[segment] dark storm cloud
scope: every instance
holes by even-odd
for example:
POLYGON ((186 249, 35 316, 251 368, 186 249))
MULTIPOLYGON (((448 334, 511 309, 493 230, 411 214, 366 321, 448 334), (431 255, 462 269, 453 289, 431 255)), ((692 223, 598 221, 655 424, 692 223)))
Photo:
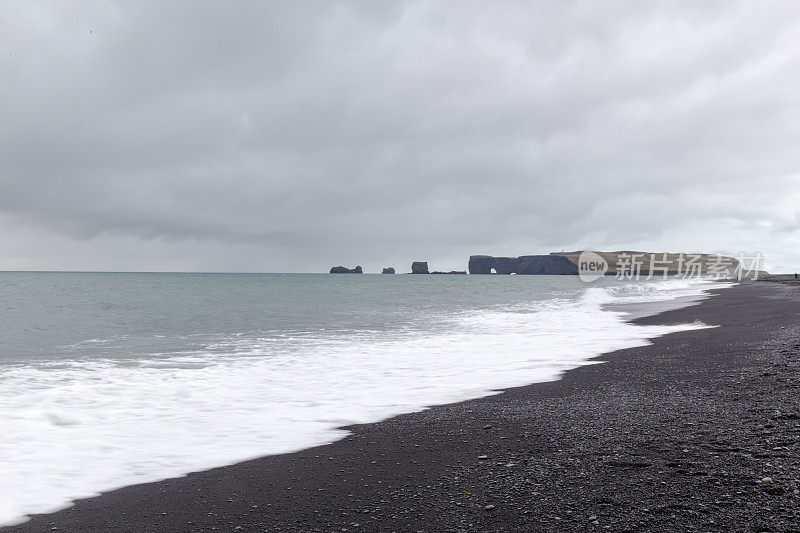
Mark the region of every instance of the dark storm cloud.
POLYGON ((117 268, 112 254, 148 257, 147 266, 126 258, 129 268, 159 268, 158 256, 171 247, 185 255, 182 269, 318 270, 339 262, 381 263, 424 258, 460 266, 470 253, 529 253, 570 246, 645 246, 696 249, 773 251, 783 266, 799 259, 780 251, 796 232, 799 59, 794 49, 800 11, 793 3, 620 3, 296 2, 6 3, 1 7, 0 208, 7 244, 2 256, 13 264, 33 268, 80 268, 67 243, 102 268, 117 268), (41 245, 20 244, 22 233, 43 241, 41 245))

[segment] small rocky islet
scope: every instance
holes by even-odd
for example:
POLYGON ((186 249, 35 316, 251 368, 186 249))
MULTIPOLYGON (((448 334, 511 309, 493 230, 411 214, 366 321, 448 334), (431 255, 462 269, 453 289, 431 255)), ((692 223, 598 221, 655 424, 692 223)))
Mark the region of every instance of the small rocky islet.
MULTIPOLYGON (((417 261, 419 262, 413 262, 411 268, 411 274, 467 274, 467 271, 429 271, 428 268, 427 262, 417 261)), ((362 274, 364 269, 359 265, 352 269, 342 266, 335 266, 330 269, 330 274, 362 274)), ((396 274, 394 267, 386 267, 382 269, 381 274, 396 274)))

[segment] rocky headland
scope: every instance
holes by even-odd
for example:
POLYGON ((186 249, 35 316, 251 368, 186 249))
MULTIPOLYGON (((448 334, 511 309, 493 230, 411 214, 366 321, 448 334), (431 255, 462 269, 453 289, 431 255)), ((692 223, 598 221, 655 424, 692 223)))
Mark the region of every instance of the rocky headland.
POLYGON ((470 256, 468 269, 471 274, 513 274, 548 275, 578 275, 578 266, 566 257, 551 255, 537 255, 514 257, 495 257, 482 255, 470 256))
MULTIPOLYGON (((652 269, 654 275, 675 275, 692 271, 695 275, 717 273, 724 276, 732 276, 740 264, 735 258, 711 254, 685 254, 657 252, 625 251, 603 252, 592 252, 607 263, 606 275, 617 275, 621 270, 640 275, 649 275, 652 269)), ((579 275, 582 250, 569 252, 555 252, 545 255, 530 255, 515 257, 497 257, 485 255, 472 255, 469 260, 469 274, 493 274, 554 275, 579 275)))

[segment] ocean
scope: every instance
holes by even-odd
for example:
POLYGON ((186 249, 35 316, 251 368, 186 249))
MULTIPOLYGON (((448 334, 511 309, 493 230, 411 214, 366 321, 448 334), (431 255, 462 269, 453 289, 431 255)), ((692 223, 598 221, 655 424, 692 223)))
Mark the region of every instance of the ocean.
POLYGON ((341 426, 375 421, 435 405, 490 395, 509 387, 556 379, 567 369, 597 362, 589 359, 614 350, 649 344, 649 339, 677 331, 709 327, 701 323, 641 327, 626 321, 623 308, 694 300, 723 285, 701 280, 582 281, 576 276, 423 276, 401 275, 108 273, 0 272, 0 525, 22 521, 26 514, 54 511, 77 499, 122 486, 168 478, 265 455, 283 453, 331 442, 346 435, 341 426))

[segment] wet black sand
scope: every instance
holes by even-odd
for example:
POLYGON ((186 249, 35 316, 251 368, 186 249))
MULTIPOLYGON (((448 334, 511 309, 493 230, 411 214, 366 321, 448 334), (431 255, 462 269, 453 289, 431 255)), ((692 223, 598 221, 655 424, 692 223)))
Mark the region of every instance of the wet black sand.
POLYGON ((162 482, 129 487, 79 502, 73 507, 3 531, 178 531, 207 530, 248 531, 800 531, 800 287, 771 283, 748 283, 724 291, 699 305, 638 320, 644 323, 675 323, 699 319, 722 327, 675 334, 655 340, 652 346, 620 351, 600 358, 608 363, 570 370, 561 381, 512 389, 497 396, 445 406, 353 428, 353 435, 339 442, 293 454, 269 457, 162 482))

